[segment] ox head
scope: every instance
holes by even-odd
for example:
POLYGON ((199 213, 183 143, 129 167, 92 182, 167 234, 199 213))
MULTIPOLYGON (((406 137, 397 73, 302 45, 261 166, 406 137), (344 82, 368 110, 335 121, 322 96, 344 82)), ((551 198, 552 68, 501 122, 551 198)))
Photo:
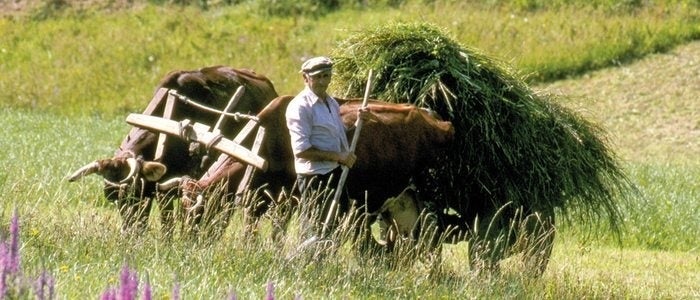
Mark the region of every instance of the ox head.
POLYGON ((158 190, 162 192, 165 192, 176 189, 180 191, 181 199, 181 204, 185 211, 185 222, 188 227, 195 225, 202 216, 204 212, 205 186, 197 180, 187 176, 175 177, 156 185, 158 190))
POLYGON ((144 197, 134 197, 131 195, 142 195, 152 192, 148 190, 153 186, 146 183, 153 182, 158 180, 165 174, 167 170, 166 166, 158 162, 144 161, 140 158, 126 157, 114 158, 97 160, 86 165, 80 168, 68 177, 68 181, 73 182, 92 174, 98 174, 104 178, 105 185, 104 192, 108 199, 113 200, 117 200, 117 206, 124 221, 121 228, 123 233, 133 230, 144 231, 147 225, 147 220, 151 205, 151 201, 142 201, 144 197))
POLYGON ((445 220, 445 215, 436 207, 434 203, 422 201, 416 186, 412 184, 401 192, 398 196, 387 199, 377 213, 380 230, 380 237, 384 240, 378 242, 385 245, 391 252, 398 240, 408 240, 414 243, 418 243, 419 247, 414 249, 419 249, 431 251, 437 248, 440 243, 448 241, 457 243, 457 239, 464 236, 457 226, 450 224, 446 227, 445 220))
MULTIPOLYGON (((78 169, 68 177, 68 181, 73 182, 92 174, 98 174, 104 178, 106 195, 112 194, 116 193, 117 196, 123 195, 127 187, 144 189, 146 187, 141 183, 144 181, 154 182, 160 179, 167 171, 167 167, 161 163, 143 160, 138 158, 128 157, 120 157, 116 158, 104 159, 94 161, 78 169)), ((114 199, 112 196, 108 198, 114 199)))
POLYGON ((384 239, 389 243, 393 243, 398 238, 412 238, 423 207, 422 202, 419 200, 417 191, 415 186, 411 185, 403 190, 398 196, 387 199, 377 213, 379 216, 380 226, 386 233, 384 239))

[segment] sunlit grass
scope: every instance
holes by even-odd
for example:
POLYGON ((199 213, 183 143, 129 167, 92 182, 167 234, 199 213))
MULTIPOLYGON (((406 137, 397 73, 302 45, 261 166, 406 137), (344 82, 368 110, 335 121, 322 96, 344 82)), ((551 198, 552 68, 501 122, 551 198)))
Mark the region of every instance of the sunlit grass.
POLYGON ((257 14, 245 5, 224 7, 203 11, 195 6, 180 7, 141 5, 129 10, 66 12, 55 17, 37 21, 30 18, 0 18, 0 70, 3 74, 0 84, 0 98, 2 105, 54 111, 76 115, 119 115, 141 109, 149 99, 159 79, 171 70, 196 68, 217 64, 251 68, 270 77, 281 94, 295 94, 302 84, 296 70, 305 57, 330 53, 338 43, 356 31, 392 22, 429 22, 443 28, 462 44, 476 48, 510 63, 533 81, 551 80, 617 64, 697 38, 700 33, 697 7, 685 2, 665 1, 628 10, 613 10, 583 5, 565 5, 544 9, 522 9, 514 4, 487 5, 483 3, 435 1, 431 6, 416 0, 398 8, 380 6, 362 10, 344 10, 316 17, 269 17, 257 14))
POLYGON ((649 202, 626 208, 629 230, 623 236, 623 249, 613 239, 591 237, 587 230, 576 225, 563 226, 557 236, 551 265, 541 281, 528 278, 518 267, 506 268, 503 275, 480 277, 469 268, 466 256, 467 245, 463 243, 445 248, 442 272, 433 277, 421 263, 399 269, 390 268, 384 259, 358 256, 350 249, 344 247, 338 255, 322 264, 289 262, 284 258, 299 243, 294 241, 295 224, 290 226, 291 242, 281 250, 265 239, 270 227, 265 220, 260 242, 252 243, 243 240, 241 214, 234 214, 232 223, 218 244, 197 243, 178 238, 166 242, 158 233, 159 223, 152 217, 150 232, 137 238, 118 234, 121 220, 115 208, 101 197, 101 179, 89 177, 78 183, 68 183, 64 179, 74 168, 96 158, 110 155, 127 129, 122 119, 69 118, 48 114, 15 110, 0 113, 12 132, 21 133, 0 143, 7 150, 1 153, 5 174, 0 186, 3 204, 0 209, 0 224, 8 224, 14 208, 19 211, 21 223, 23 263, 26 274, 38 274, 44 269, 55 277, 58 296, 62 298, 93 298, 118 283, 120 270, 126 264, 143 276, 147 275, 155 298, 169 297, 175 284, 179 285, 182 296, 224 299, 233 291, 240 298, 261 298, 269 281, 275 283, 275 295, 283 300, 301 294, 304 298, 389 296, 398 298, 483 297, 537 297, 558 298, 581 297, 646 298, 650 295, 662 295, 674 298, 698 295, 692 284, 697 276, 697 238, 698 222, 693 222, 698 190, 692 182, 698 167, 684 166, 632 167, 631 177, 641 185, 649 202))
POLYGON ((665 299, 688 299, 700 296, 700 288, 697 284, 700 280, 700 254, 696 251, 663 251, 611 246, 593 246, 573 236, 559 236, 548 271, 545 277, 545 288, 548 298, 579 298, 581 294, 591 298, 665 299))

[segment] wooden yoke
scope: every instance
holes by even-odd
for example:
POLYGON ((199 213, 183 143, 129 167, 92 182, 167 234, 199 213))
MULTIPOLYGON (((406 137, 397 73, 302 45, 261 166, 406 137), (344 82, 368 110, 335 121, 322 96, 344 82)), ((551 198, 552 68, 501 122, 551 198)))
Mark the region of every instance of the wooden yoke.
MULTIPOLYGON (((228 112, 237 106, 245 91, 245 86, 240 85, 230 99, 225 108, 221 113, 214 127, 211 131, 217 134, 221 133, 219 129, 228 112)), ((172 116, 174 111, 174 105, 177 98, 174 93, 169 92, 169 90, 160 87, 151 103, 155 102, 156 97, 160 102, 166 92, 168 94, 166 104, 163 113, 163 118, 172 120, 172 116)), ((154 157, 154 161, 161 161, 167 134, 161 132, 158 139, 156 151, 154 157)), ((156 108, 150 105, 144 113, 146 115, 152 115, 153 109, 156 108)))
MULTIPOLYGON (((167 135, 163 133, 160 133, 156 146, 156 149, 154 157, 154 161, 161 161, 164 149, 164 145, 166 140, 167 135)), ((165 107, 163 113, 163 118, 168 119, 172 119, 172 115, 174 107, 175 97, 172 95, 168 94, 165 107)), ((147 115, 151 115, 149 112, 147 115)))
POLYGON ((175 121, 153 116, 132 113, 128 115, 126 122, 134 126, 143 128, 180 137, 187 140, 188 139, 208 145, 224 153, 235 157, 263 171, 267 169, 267 161, 261 157, 237 143, 222 136, 221 134, 209 131, 209 125, 198 123, 191 124, 192 122, 186 119, 180 122, 175 121))
MULTIPOLYGON (((239 184, 235 196, 235 203, 237 204, 241 202, 244 191, 247 190, 250 183, 250 180, 253 174, 254 170, 252 165, 247 165, 244 175, 239 184)), ((256 134, 255 140, 253 145, 251 149, 252 152, 257 155, 259 153, 265 133, 265 127, 260 126, 256 134)))
POLYGON ((146 108, 143 113, 144 114, 148 115, 152 115, 161 102, 162 100, 168 92, 168 89, 164 88, 159 88, 156 92, 146 108))

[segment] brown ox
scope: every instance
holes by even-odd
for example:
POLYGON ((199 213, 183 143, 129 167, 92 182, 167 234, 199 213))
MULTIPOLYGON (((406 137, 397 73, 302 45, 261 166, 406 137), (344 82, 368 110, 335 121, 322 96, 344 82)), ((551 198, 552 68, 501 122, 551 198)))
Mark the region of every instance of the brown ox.
MULTIPOLYGON (((162 154, 158 159, 154 158, 157 146, 158 134, 134 126, 124 139, 113 157, 95 161, 81 168, 68 177, 69 181, 74 181, 84 176, 95 173, 100 174, 105 180, 104 192, 108 200, 116 200, 123 219, 122 231, 134 228, 141 230, 145 228, 153 197, 156 195, 156 181, 167 172, 167 176, 189 176, 198 177, 211 163, 206 158, 216 153, 208 154, 208 149, 203 150, 201 145, 191 145, 179 138, 169 138, 165 141, 162 154), (160 168, 143 162, 155 159, 162 164, 160 168), (143 170, 156 170, 145 175, 143 170)), ((189 71, 172 71, 163 78, 159 84, 156 94, 144 114, 163 116, 166 109, 166 95, 159 94, 171 89, 199 103, 218 110, 224 110, 231 97, 240 86, 245 86, 244 94, 232 111, 254 114, 258 112, 277 96, 277 92, 269 79, 250 70, 233 68, 224 66, 213 66, 189 71)), ((188 119, 193 121, 213 125, 220 115, 175 100, 170 119, 177 120, 188 119)), ((161 204, 161 219, 163 230, 169 234, 174 225, 172 197, 165 197, 161 204)), ((243 124, 227 117, 220 125, 222 135, 230 137, 239 131, 243 124)))
MULTIPOLYGON (((356 148, 357 162, 349 172, 346 184, 350 198, 359 200, 360 206, 366 203, 368 211, 373 212, 379 210, 385 199, 398 194, 407 186, 412 176, 418 175, 429 167, 434 158, 449 144, 454 134, 454 129, 451 123, 437 119, 429 111, 407 104, 394 104, 370 100, 369 109, 372 113, 372 117, 364 123, 356 148)), ((290 138, 285 121, 285 110, 292 97, 284 96, 274 100, 258 114, 260 125, 266 128, 266 134, 260 150, 260 155, 268 160, 268 171, 258 173, 251 179, 250 190, 256 190, 263 185, 269 195, 277 195, 284 187, 288 192, 296 180, 290 138)), ((196 182, 183 185, 183 195, 192 198, 222 182, 226 183, 224 188, 228 196, 232 196, 241 180, 245 165, 234 158, 230 157, 217 163, 196 182)), ((361 100, 339 100, 341 115, 347 127, 355 123, 361 100)), ((255 220, 268 208, 264 204, 250 213, 255 220)), ((348 135, 350 139, 354 132, 350 131, 348 135)))

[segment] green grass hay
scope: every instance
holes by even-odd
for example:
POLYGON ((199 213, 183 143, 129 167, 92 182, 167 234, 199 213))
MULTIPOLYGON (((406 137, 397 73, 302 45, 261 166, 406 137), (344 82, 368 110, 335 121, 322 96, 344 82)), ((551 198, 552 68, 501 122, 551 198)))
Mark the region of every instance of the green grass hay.
POLYGON ((346 88, 334 92, 340 97, 355 97, 363 95, 369 69, 375 71, 372 97, 391 102, 407 102, 434 110, 455 124, 456 140, 432 171, 417 180, 422 189, 430 191, 437 202, 457 211, 466 223, 472 223, 478 211, 480 220, 490 220, 499 208, 510 203, 505 216, 515 217, 515 208, 523 207, 525 213, 540 212, 550 214, 556 211, 568 219, 573 216, 590 224, 606 220, 617 233, 621 228, 622 215, 617 202, 634 189, 607 143, 604 130, 557 103, 555 96, 535 93, 503 64, 475 50, 458 44, 433 25, 421 23, 399 23, 355 33, 338 45, 332 53, 335 64, 335 86, 346 88))

